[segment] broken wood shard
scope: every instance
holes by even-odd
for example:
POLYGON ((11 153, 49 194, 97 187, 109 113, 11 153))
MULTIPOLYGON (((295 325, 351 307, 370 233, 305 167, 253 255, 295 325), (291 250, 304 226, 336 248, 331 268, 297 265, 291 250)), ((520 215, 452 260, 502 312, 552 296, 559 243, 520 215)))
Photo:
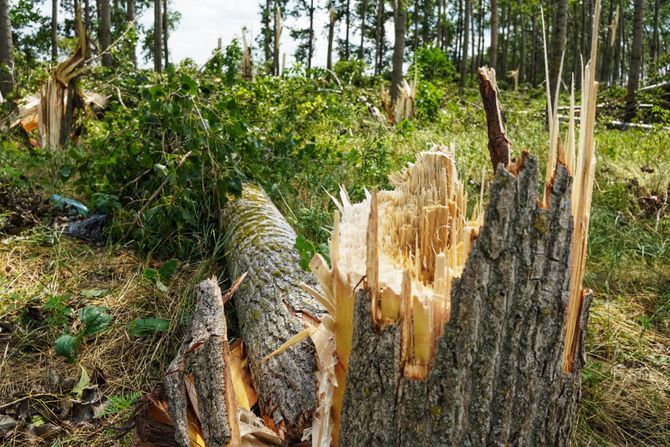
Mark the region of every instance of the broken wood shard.
POLYGON ((313 415, 317 407, 317 355, 313 340, 308 336, 276 355, 271 355, 288 341, 302 333, 306 324, 316 324, 325 311, 322 305, 302 288, 300 284, 306 284, 313 289, 320 289, 314 278, 300 267, 300 258, 295 246, 296 234, 261 188, 247 183, 240 197, 231 201, 225 209, 221 221, 225 222, 226 242, 225 246, 228 271, 234 277, 247 271, 247 277, 234 298, 242 338, 244 342, 261 410, 267 425, 288 440, 301 439, 304 430, 311 426, 313 415))
POLYGON ((498 164, 502 163, 505 167, 509 164, 510 158, 510 150, 511 142, 505 134, 498 98, 498 89, 495 74, 495 70, 487 67, 481 67, 478 71, 480 90, 486 116, 488 139, 488 148, 494 172, 498 164))
POLYGON ((237 417, 237 405, 230 370, 231 361, 226 332, 226 323, 223 307, 223 299, 215 277, 198 284, 196 292, 196 307, 186 336, 183 340, 178 353, 168 369, 165 379, 165 384, 171 420, 175 428, 177 442, 184 447, 190 446, 196 437, 201 437, 206 447, 217 447, 240 446, 241 440, 237 417))

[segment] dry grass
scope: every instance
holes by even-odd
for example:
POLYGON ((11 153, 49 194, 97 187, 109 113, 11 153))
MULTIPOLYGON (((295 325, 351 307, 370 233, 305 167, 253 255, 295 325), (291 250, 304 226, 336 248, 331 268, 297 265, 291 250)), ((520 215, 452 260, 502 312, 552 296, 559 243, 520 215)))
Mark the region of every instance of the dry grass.
MULTIPOLYGON (((124 444, 122 440, 113 440, 118 434, 115 430, 130 414, 126 411, 74 427, 69 422, 60 420, 53 414, 54 403, 73 397, 56 392, 47 377, 57 374, 64 378, 80 379, 80 367, 85 368, 94 383, 99 384, 105 396, 127 396, 148 391, 159 381, 179 342, 182 324, 191 302, 192 286, 207 273, 211 266, 206 263, 195 265, 181 264, 169 283, 167 292, 161 291, 142 275, 146 267, 157 267, 159 263, 143 260, 127 250, 112 248, 94 248, 61 235, 58 231, 41 227, 20 238, 0 244, 0 271, 5 272, 0 278, 0 321, 13 322, 17 328, 9 335, 0 336, 0 404, 28 395, 38 394, 43 397, 30 400, 41 418, 67 429, 54 445, 65 446, 124 444), (88 305, 106 306, 113 318, 109 329, 81 345, 76 364, 70 364, 54 353, 54 341, 66 328, 54 324, 55 313, 45 305, 52 296, 65 296, 64 303, 72 309, 72 316, 67 320, 66 327, 72 328, 78 309, 88 305), (130 336, 125 325, 134 319, 147 317, 170 319, 170 329, 162 334, 141 338, 130 336)), ((17 429, 18 434, 5 441, 6 446, 23 445, 29 440, 17 429)))

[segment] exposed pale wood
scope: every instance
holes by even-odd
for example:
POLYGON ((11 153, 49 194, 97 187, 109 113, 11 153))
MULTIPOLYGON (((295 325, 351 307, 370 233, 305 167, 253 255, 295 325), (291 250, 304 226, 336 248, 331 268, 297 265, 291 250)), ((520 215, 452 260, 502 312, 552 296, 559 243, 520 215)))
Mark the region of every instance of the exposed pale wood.
POLYGON ((325 312, 323 306, 301 287, 301 283, 318 290, 319 286, 315 279, 300 267, 300 257, 295 247, 296 234, 261 188, 245 183, 241 197, 234 199, 225 207, 221 221, 224 222, 226 261, 229 273, 234 277, 247 271, 247 278, 234 298, 241 336, 244 341, 252 375, 262 413, 268 426, 288 440, 301 439, 304 430, 311 426, 314 413, 317 407, 317 354, 312 340, 308 337, 275 356, 267 357, 305 329, 305 325, 315 323, 325 312))

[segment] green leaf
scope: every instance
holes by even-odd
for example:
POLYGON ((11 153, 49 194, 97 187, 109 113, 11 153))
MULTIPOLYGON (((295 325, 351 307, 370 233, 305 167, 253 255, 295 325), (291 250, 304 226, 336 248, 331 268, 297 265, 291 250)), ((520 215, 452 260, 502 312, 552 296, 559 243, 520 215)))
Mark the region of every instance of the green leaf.
POLYGON ((55 342, 55 350, 56 354, 64 357, 71 363, 73 363, 76 357, 79 342, 79 338, 68 334, 64 334, 57 338, 55 342))
POLYGON ((308 270, 310 261, 316 252, 316 248, 313 243, 306 239, 302 235, 298 235, 295 243, 295 247, 298 252, 300 256, 300 265, 303 270, 308 270))
POLYGON ((83 337, 92 336, 105 330, 108 326, 112 319, 112 316, 107 313, 107 309, 103 307, 92 306, 88 306, 80 310, 79 314, 79 318, 83 325, 83 328, 80 335, 83 337))
POLYGON ((80 365, 81 373, 80 378, 78 382, 72 390, 72 393, 78 398, 76 399, 81 399, 83 392, 85 388, 89 387, 90 383, 90 379, 86 369, 80 365))
POLYGON ((147 318, 143 319, 137 319, 127 324, 127 329, 130 334, 136 337, 143 337, 152 335, 160 332, 164 332, 168 330, 170 324, 169 320, 153 318, 147 318))
POLYGON ((81 292, 82 296, 87 298, 98 297, 104 296, 108 294, 108 290, 106 289, 88 289, 81 292))
POLYGON ((178 261, 175 259, 170 259, 161 266, 158 271, 161 280, 166 281, 170 279, 176 270, 178 266, 178 261))
POLYGON ((146 268, 143 273, 144 278, 151 282, 153 284, 155 284, 158 279, 159 279, 160 275, 158 270, 151 268, 146 268))

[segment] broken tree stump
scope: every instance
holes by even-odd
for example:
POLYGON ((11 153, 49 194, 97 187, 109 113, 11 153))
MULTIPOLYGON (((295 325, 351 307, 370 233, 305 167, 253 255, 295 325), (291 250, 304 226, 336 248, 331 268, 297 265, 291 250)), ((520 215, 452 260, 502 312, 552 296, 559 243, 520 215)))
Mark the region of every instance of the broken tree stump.
POLYGON ((234 298, 241 335, 244 341, 261 410, 267 425, 288 440, 300 439, 305 429, 311 426, 317 405, 316 353, 313 341, 308 337, 280 353, 271 355, 288 341, 305 333, 305 322, 316 322, 325 309, 300 286, 304 283, 318 290, 316 280, 299 266, 300 257, 295 247, 296 234, 261 188, 247 183, 240 198, 229 203, 223 213, 226 235, 226 260, 229 273, 234 277, 246 272, 247 277, 234 298))

